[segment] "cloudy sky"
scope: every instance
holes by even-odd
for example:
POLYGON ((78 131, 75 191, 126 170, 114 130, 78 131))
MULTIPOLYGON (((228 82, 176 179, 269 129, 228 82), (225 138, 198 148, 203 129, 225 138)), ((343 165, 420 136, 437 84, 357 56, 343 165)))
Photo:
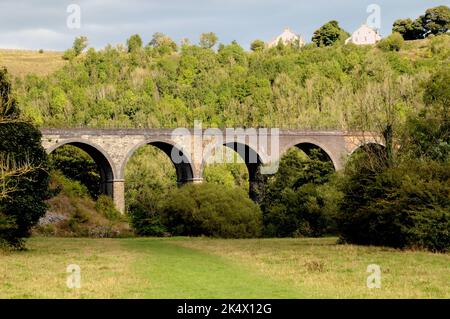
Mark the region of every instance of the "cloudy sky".
POLYGON ((324 23, 332 19, 337 20, 349 33, 366 21, 369 15, 366 11, 368 5, 374 3, 381 7, 381 35, 389 35, 394 19, 419 16, 429 7, 440 5, 450 5, 450 1, 416 0, 258 0, 121 0, 0 0, 0 48, 63 50, 71 46, 74 38, 79 35, 87 35, 91 47, 100 48, 108 44, 124 43, 131 34, 139 33, 147 44, 154 32, 163 32, 178 41, 187 37, 195 44, 201 33, 212 31, 219 35, 220 42, 228 43, 235 39, 247 49, 253 39, 268 40, 282 32, 285 27, 289 27, 310 41, 313 32, 324 23), (67 10, 70 4, 78 4, 81 10, 81 29, 72 29, 67 27, 67 21, 70 14, 67 10))

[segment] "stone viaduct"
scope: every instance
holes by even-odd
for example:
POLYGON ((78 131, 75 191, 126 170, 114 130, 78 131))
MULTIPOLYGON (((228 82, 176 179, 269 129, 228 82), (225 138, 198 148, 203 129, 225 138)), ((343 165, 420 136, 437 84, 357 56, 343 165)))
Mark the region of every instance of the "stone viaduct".
POLYGON ((65 145, 72 145, 81 149, 88 153, 97 164, 100 172, 102 184, 102 192, 112 197, 117 208, 121 212, 125 211, 124 189, 126 164, 136 150, 145 145, 151 145, 158 148, 168 155, 176 168, 178 183, 201 182, 203 178, 203 169, 206 163, 218 155, 213 151, 224 145, 238 153, 245 162, 249 172, 250 193, 259 168, 262 174, 272 174, 276 172, 278 160, 292 147, 298 147, 308 155, 313 149, 317 149, 323 158, 332 162, 336 170, 343 168, 347 157, 360 147, 370 144, 384 144, 376 134, 356 132, 330 131, 282 130, 274 129, 42 129, 42 142, 44 147, 49 154, 56 149, 65 145))

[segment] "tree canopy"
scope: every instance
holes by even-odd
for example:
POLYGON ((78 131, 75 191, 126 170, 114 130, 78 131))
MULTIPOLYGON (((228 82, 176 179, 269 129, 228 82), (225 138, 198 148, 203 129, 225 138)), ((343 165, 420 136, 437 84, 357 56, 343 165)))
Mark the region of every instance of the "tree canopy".
POLYGON ((328 46, 332 45, 336 43, 342 43, 351 35, 340 27, 338 22, 334 20, 328 22, 313 33, 312 41, 318 46, 328 46))

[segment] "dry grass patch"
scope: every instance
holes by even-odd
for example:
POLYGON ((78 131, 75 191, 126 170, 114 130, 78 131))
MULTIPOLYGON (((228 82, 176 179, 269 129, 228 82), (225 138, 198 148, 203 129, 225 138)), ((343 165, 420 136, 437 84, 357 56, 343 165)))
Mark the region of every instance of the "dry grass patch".
POLYGON ((6 67, 11 74, 19 77, 23 77, 29 74, 32 74, 40 76, 47 75, 61 68, 66 63, 62 58, 63 52, 45 51, 43 53, 39 53, 39 51, 17 50, 5 49, 0 49, 0 67, 6 67))

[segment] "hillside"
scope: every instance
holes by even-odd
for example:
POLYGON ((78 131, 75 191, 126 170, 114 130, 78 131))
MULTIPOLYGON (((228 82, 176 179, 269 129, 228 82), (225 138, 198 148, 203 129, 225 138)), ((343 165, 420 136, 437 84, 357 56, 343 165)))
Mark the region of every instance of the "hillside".
POLYGON ((18 77, 22 77, 26 75, 31 74, 42 76, 50 74, 64 66, 65 62, 62 58, 62 52, 46 51, 41 53, 37 51, 21 50, 0 49, 0 66, 5 66, 11 74, 18 77))
MULTIPOLYGON (((374 117, 382 113, 379 99, 384 95, 390 95, 400 104, 404 114, 417 112, 422 107, 423 83, 436 71, 449 64, 450 37, 444 35, 421 41, 406 42, 400 51, 384 51, 375 46, 337 45, 329 47, 320 47, 310 44, 300 49, 288 46, 277 47, 256 52, 247 52, 238 44, 220 45, 218 50, 207 49, 194 45, 184 45, 176 51, 170 46, 140 48, 130 53, 126 48, 109 46, 101 50, 90 49, 82 55, 64 64, 60 54, 43 53, 43 63, 35 66, 39 71, 26 67, 39 53, 16 54, 21 58, 9 66, 13 75, 20 76, 28 69, 41 75, 16 82, 15 87, 23 114, 42 127, 179 127, 192 126, 195 120, 202 121, 204 127, 257 126, 288 128, 321 129, 373 129, 374 117), (360 112, 367 112, 361 105, 373 105, 368 118, 360 112), (45 76, 52 68, 55 72, 45 76)), ((9 60, 13 59, 14 53, 10 53, 9 60)))

